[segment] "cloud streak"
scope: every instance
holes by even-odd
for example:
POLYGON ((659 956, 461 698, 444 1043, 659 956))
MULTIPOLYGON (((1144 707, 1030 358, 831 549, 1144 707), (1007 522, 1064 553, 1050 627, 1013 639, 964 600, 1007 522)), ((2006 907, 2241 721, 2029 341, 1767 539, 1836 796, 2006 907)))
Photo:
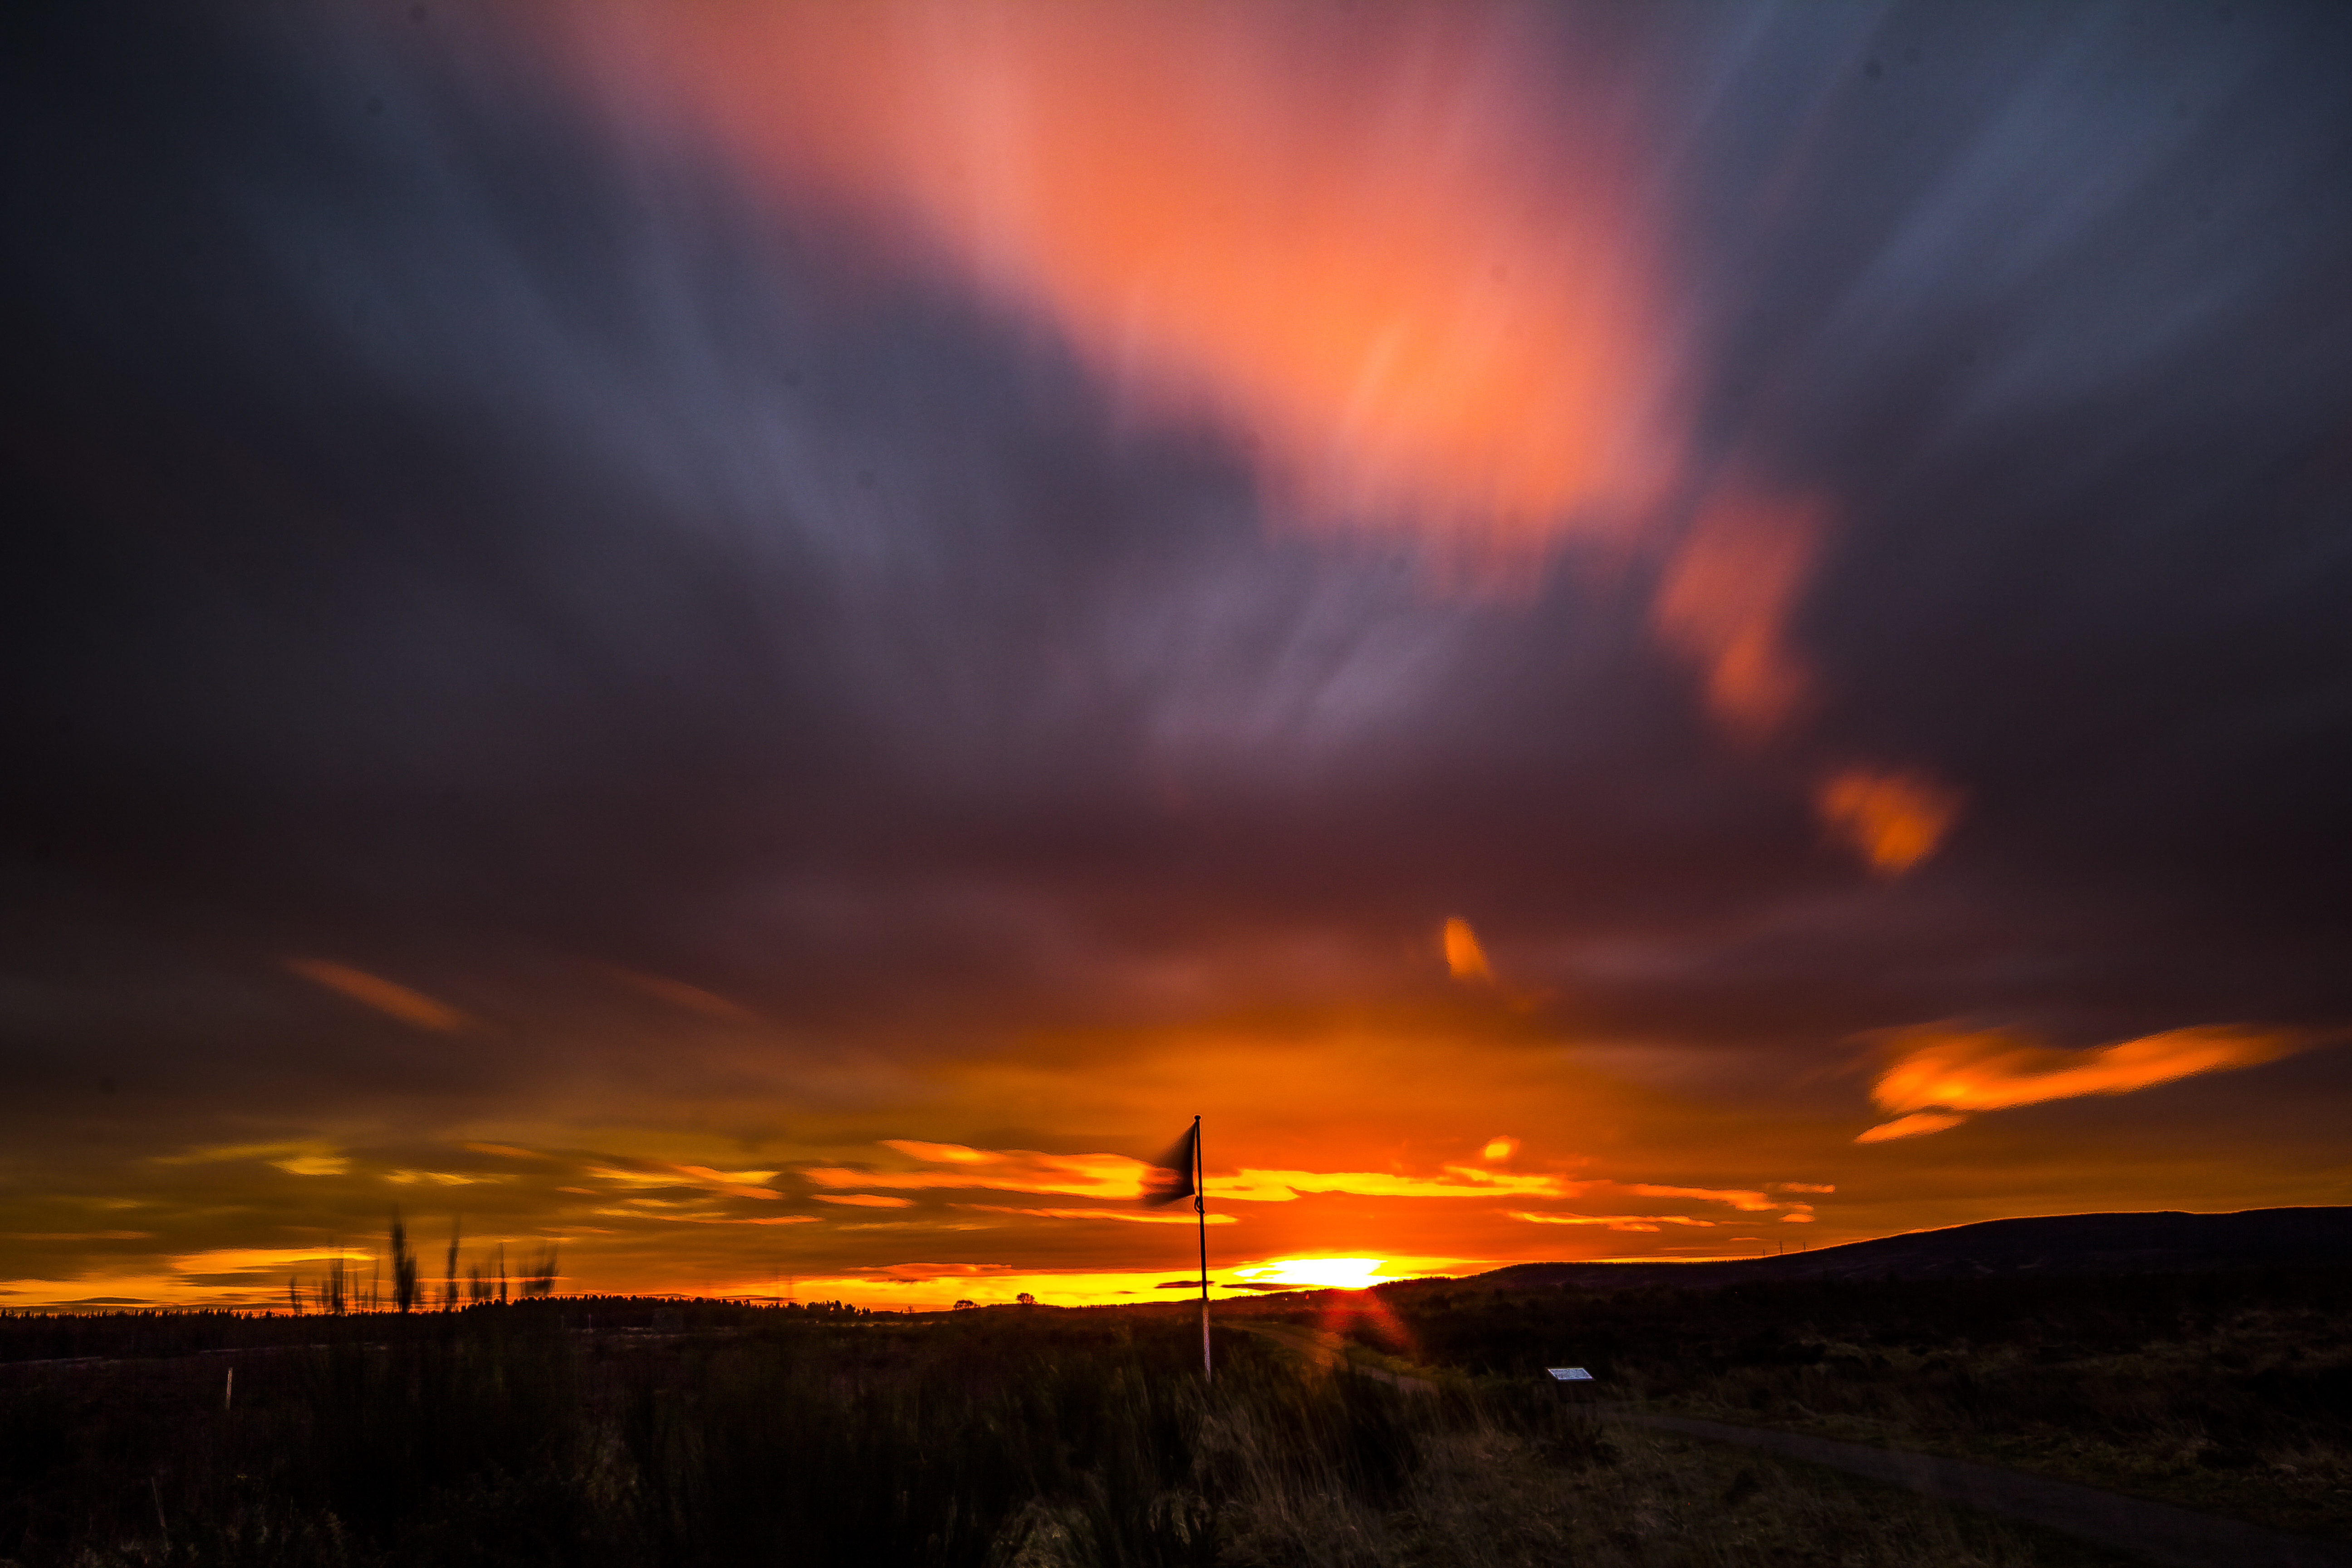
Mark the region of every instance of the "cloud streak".
POLYGON ((318 958, 289 957, 284 961, 286 968, 321 986, 419 1029, 446 1033, 463 1028, 468 1021, 461 1012, 416 990, 340 963, 318 958))
POLYGON ((1856 1142, 1874 1142, 1943 1131, 1959 1124, 1968 1113, 2084 1096, 2124 1094, 2204 1073, 2240 1069, 2272 1062, 2320 1042, 2308 1033, 2240 1026, 2207 1026, 2170 1030, 2083 1050, 2054 1049, 2007 1030, 1951 1030, 1931 1026, 1900 1032, 1893 1037, 1898 1054, 1879 1072, 1871 1097, 1882 1110, 1909 1113, 1858 1134, 1856 1142))
POLYGON ((899 0, 846 14, 821 7, 611 6, 564 14, 587 60, 624 102, 701 124, 740 161, 790 188, 829 190, 909 222, 983 285, 1048 315, 1129 397, 1167 407, 1202 397, 1263 441, 1261 463, 1279 505, 1328 525, 1403 528, 1475 563, 1616 521, 1662 490, 1672 458, 1662 408, 1675 351, 1660 297, 1661 259, 1643 220, 1629 97, 1592 50, 1579 90, 1561 94, 1522 67, 1528 18, 1507 12, 1360 16, 1284 6, 1217 12, 1155 2, 1105 11, 899 0))

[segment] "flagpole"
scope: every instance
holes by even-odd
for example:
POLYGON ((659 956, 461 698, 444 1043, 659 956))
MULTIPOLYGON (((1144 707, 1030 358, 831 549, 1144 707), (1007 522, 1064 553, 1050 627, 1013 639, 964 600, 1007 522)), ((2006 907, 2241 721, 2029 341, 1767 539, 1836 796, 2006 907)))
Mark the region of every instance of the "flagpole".
POLYGON ((1194 1197, 1200 1243, 1201 1316, 1204 1381, 1213 1382, 1213 1373, 1211 1353, 1209 1300, 1205 1244, 1204 1155, 1201 1148, 1200 1131, 1201 1117, 1196 1114, 1192 1140, 1195 1158, 1194 1197))

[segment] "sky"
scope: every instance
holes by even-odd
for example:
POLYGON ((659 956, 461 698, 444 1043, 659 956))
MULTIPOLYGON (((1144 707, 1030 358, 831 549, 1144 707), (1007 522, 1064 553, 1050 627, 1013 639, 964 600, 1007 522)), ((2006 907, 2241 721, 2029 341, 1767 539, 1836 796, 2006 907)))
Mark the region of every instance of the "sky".
POLYGON ((1192 1214, 1137 1203, 1150 1160, 1202 1117, 1210 1276, 1222 1292, 1585 1258, 1731 1258, 2015 1215, 2352 1202, 2352 15, 2330 4, 1739 5, 447 4, 10 7, 0 49, 5 527, 0 533, 0 1305, 306 1301, 331 1264, 378 1273, 397 1209, 436 1278, 557 1254, 561 1288, 857 1300, 1167 1300, 1198 1274, 1192 1214))

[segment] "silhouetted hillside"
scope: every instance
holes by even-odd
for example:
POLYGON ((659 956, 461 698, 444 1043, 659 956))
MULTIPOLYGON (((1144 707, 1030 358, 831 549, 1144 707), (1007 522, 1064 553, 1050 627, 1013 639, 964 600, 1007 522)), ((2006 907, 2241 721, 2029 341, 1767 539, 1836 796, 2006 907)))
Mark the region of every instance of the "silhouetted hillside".
POLYGON ((2100 1214, 2014 1218, 1911 1233, 1785 1256, 1699 1263, 1553 1263, 1517 1265, 1475 1277, 1475 1283, 1503 1288, 1569 1283, 1588 1289, 1654 1285, 1690 1286, 1790 1280, 1970 1279, 2040 1275, 2174 1272, 2271 1265, 2352 1262, 2352 1206, 2272 1208, 2211 1215, 2181 1212, 2100 1214))

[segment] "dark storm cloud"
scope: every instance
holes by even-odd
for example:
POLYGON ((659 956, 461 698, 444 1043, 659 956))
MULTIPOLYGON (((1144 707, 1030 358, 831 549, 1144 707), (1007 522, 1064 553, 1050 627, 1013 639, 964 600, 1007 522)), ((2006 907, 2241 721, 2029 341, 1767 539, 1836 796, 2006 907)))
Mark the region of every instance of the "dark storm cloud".
POLYGON ((760 199, 690 151, 609 122, 458 16, 337 23, 190 12, 128 32, 68 10, 9 23, 7 687, 11 1077, 58 1096, 113 1072, 158 1121, 206 1087, 286 1117, 329 1092, 440 1114, 655 1037, 740 1038, 614 977, 609 965, 709 989, 791 1044, 956 1050, 1038 1026, 1300 1010, 1346 998, 1456 1011, 1428 943, 1444 915, 1472 916, 1505 976, 1553 996, 1506 1032, 1810 1046, 1932 1016, 1990 1010, 2095 1037, 2217 1016, 2339 1016, 2347 777, 2347 28, 2324 10, 1688 13, 1650 23, 1658 67, 1712 447, 1832 500, 1832 536, 1800 626, 1823 692, 1809 727, 1754 753, 1709 734, 1687 674, 1647 642, 1644 571, 1563 559, 1529 602, 1450 599, 1375 546, 1307 540, 1262 517, 1234 433, 1134 416, 1042 329, 839 213, 760 199), (1931 766, 1968 791, 1968 817, 1944 856, 1900 885, 1872 884, 1821 840, 1807 801, 1815 765, 1847 756, 1931 766), (292 976, 285 957, 324 956, 416 986, 483 1026, 430 1036, 292 976))

